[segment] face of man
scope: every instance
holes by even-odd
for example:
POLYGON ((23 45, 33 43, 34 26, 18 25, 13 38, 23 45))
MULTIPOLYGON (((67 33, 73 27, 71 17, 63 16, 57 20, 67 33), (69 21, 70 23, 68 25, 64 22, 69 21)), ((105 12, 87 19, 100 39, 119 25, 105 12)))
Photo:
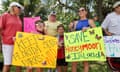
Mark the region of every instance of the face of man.
POLYGON ((50 21, 55 22, 56 20, 56 16, 55 15, 51 15, 50 17, 50 21))
POLYGON ((120 4, 119 6, 115 8, 115 12, 119 14, 120 14, 120 4))

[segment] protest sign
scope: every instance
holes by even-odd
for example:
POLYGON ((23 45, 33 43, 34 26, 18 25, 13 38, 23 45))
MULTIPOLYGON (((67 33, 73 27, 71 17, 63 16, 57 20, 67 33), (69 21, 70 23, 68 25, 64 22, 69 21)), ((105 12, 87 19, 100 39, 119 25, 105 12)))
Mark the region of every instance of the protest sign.
POLYGON ((87 31, 83 32, 79 31, 67 33, 64 34, 65 48, 65 54, 66 60, 67 62, 80 61, 104 61, 106 60, 105 53, 104 42, 103 38, 102 31, 101 27, 96 28, 88 29, 87 31))
POLYGON ((32 32, 36 32, 35 25, 35 21, 40 20, 40 17, 24 17, 24 32, 28 32, 28 33, 32 32))
POLYGON ((104 40, 105 44, 106 52, 107 57, 120 57, 120 36, 104 36, 104 40))
POLYGON ((45 35, 35 34, 26 33, 22 32, 18 32, 16 36, 16 40, 15 42, 13 54, 12 61, 12 65, 19 66, 34 67, 52 68, 55 68, 56 66, 57 49, 58 46, 57 45, 57 38, 45 35))

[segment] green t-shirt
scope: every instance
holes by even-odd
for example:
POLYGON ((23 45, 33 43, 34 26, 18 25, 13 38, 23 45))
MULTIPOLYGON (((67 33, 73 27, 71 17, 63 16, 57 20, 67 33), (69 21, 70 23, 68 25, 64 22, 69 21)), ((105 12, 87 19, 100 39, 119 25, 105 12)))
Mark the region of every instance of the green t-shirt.
POLYGON ((97 27, 101 26, 99 25, 101 24, 97 21, 95 21, 96 28, 97 27))

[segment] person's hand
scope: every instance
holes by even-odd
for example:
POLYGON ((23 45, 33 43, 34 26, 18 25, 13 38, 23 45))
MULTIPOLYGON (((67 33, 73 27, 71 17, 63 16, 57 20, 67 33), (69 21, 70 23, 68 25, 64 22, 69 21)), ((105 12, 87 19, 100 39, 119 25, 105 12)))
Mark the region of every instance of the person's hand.
POLYGON ((16 39, 16 37, 13 37, 13 41, 17 40, 16 39))
POLYGON ((107 36, 112 36, 112 33, 108 32, 107 33, 106 32, 107 36))
POLYGON ((83 27, 82 32, 85 32, 88 28, 87 27, 83 27))
POLYGON ((72 21, 69 25, 69 29, 72 30, 74 25, 72 21))
POLYGON ((58 45, 60 47, 62 47, 62 43, 59 42, 58 45))

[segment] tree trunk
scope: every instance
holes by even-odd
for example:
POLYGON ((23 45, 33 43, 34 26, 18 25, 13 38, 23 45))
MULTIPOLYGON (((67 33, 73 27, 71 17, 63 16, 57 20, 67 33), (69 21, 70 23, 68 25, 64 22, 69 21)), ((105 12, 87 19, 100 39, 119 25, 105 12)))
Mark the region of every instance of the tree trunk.
POLYGON ((102 6, 103 0, 97 0, 97 10, 96 8, 98 15, 100 23, 101 22, 103 21, 103 15, 102 6))

